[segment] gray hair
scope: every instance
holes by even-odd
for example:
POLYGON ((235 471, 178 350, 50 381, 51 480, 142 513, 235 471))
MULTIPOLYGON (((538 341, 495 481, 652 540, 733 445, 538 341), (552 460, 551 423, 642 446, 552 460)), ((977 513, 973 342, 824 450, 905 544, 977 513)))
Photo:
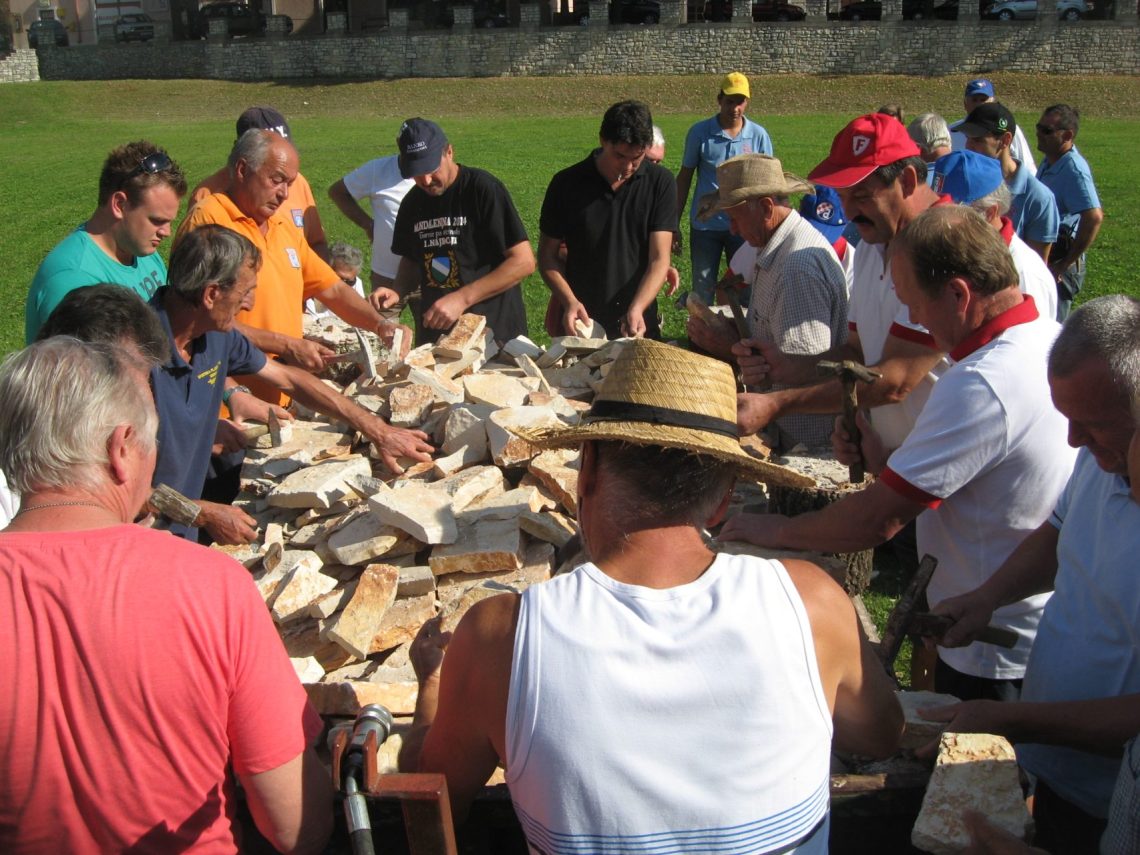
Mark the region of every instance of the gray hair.
POLYGON ((1048 369, 1050 376, 1064 377, 1070 375, 1091 358, 1101 359, 1107 364, 1114 386, 1130 406, 1140 395, 1140 300, 1121 294, 1114 294, 1090 300, 1072 313, 1065 322, 1050 351, 1048 369))
POLYGON ((990 208, 997 205, 999 216, 1003 216, 1009 212, 1012 202, 1012 193, 1003 180, 1000 185, 988 194, 969 203, 969 207, 986 217, 990 208))
POLYGON ((0 449, 0 466, 14 490, 24 495, 51 488, 76 487, 97 490, 107 485, 108 440, 117 427, 126 423, 134 426, 139 442, 149 451, 155 447, 157 417, 149 386, 140 380, 140 371, 121 348, 107 343, 85 343, 66 336, 58 336, 35 343, 11 355, 0 368, 0 449))
POLYGON ((665 137, 661 128, 656 125, 652 125, 652 140, 651 147, 655 147, 660 146, 664 147, 666 143, 665 137))
POLYGON ((239 161, 245 161, 251 170, 256 171, 261 168, 267 158, 270 146, 283 138, 274 132, 256 128, 251 128, 243 133, 237 140, 232 148, 227 162, 228 170, 231 179, 236 176, 236 168, 239 161))
POLYGON ((951 138, 948 126, 943 117, 933 112, 929 112, 920 115, 911 122, 907 127, 908 134, 915 143, 925 151, 932 151, 938 147, 951 147, 951 138))
POLYGON ((363 264, 363 254, 360 249, 346 242, 337 242, 332 244, 329 251, 330 255, 330 265, 340 264, 345 267, 360 270, 363 264))
POLYGON ((207 284, 215 283, 224 291, 232 288, 243 265, 250 263, 255 271, 260 268, 261 256, 259 249, 242 235, 217 224, 205 224, 184 235, 171 254, 167 280, 170 288, 192 305, 199 305, 207 284))

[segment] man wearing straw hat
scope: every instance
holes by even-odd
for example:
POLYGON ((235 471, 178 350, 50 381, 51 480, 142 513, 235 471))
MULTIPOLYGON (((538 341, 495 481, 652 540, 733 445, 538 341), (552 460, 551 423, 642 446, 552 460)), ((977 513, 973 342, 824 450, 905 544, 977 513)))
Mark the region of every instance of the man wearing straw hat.
POLYGON ((741 451, 735 427, 735 383, 726 364, 651 340, 636 340, 623 349, 580 426, 524 434, 539 447, 581 446, 577 517, 589 562, 525 592, 487 598, 468 611, 451 639, 429 621, 412 647, 420 684, 416 716, 401 753, 402 769, 445 772, 457 822, 498 763, 503 763, 517 814, 534 852, 586 851, 604 837, 607 851, 639 851, 647 838, 672 851, 716 851, 729 840, 742 844, 733 851, 826 852, 828 833, 828 759, 832 743, 859 754, 891 754, 901 733, 901 713, 882 670, 863 641, 849 600, 837 584, 810 563, 713 553, 702 530, 722 520, 737 476, 766 480, 778 469, 741 451), (699 721, 700 737, 685 736, 699 721))
MULTIPOLYGON (((717 168, 718 189, 698 200, 698 216, 706 220, 724 211, 733 232, 759 251, 751 269, 738 271, 751 288, 748 318, 752 338, 771 343, 784 354, 821 354, 845 343, 847 332, 847 297, 845 272, 829 242, 789 204, 790 194, 813 192, 812 184, 783 170, 779 159, 763 154, 747 154, 727 160, 717 168)), ((833 419, 825 414, 792 414, 776 421, 770 437, 777 447, 790 448, 800 443, 816 447, 828 446, 833 419)), ((714 327, 692 317, 687 325, 690 338, 706 351, 733 362, 731 348, 740 336, 727 325, 714 327)))

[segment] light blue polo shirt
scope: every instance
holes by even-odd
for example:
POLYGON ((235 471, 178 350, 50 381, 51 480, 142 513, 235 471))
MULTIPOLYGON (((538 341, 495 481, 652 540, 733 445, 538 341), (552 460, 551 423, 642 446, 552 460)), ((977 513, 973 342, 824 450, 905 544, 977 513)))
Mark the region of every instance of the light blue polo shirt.
MULTIPOLYGON (((159 420, 157 459, 152 483, 167 485, 193 501, 201 497, 210 460, 226 378, 230 375, 256 374, 266 365, 267 356, 236 329, 227 332, 211 331, 193 340, 190 345, 190 363, 185 361, 174 346, 169 318, 162 304, 165 288, 155 295, 150 304, 156 312, 171 343, 170 354, 166 362, 151 369, 150 379, 159 420)), ((172 523, 170 531, 196 541, 196 530, 172 523)))
POLYGON ((1074 146, 1053 164, 1044 159, 1037 171, 1037 177, 1054 195, 1059 211, 1062 225, 1071 230, 1075 235, 1081 213, 1089 209, 1101 207, 1091 172, 1087 162, 1074 146))
MULTIPOLYGON (((1140 693, 1140 646, 1137 635, 1140 619, 1140 572, 1136 558, 1140 550, 1140 506, 1131 497, 1128 483, 1122 476, 1102 471, 1087 448, 1080 450, 1072 476, 1048 522, 1059 530, 1055 590, 1040 620, 1024 678, 1021 700, 1025 702, 1065 702, 1140 693)), ((1020 765, 1043 779, 1056 793, 1095 817, 1106 817, 1121 759, 1061 746, 1022 742, 1015 747, 1020 765)))
POLYGON ((1007 183, 1011 192, 1012 200, 1009 216, 1016 232, 1022 239, 1045 243, 1054 243, 1057 239, 1060 217, 1056 201, 1049 189, 1032 174, 1031 169, 1024 166, 1014 158, 1019 167, 1007 183))
POLYGON ((728 231, 730 227, 728 217, 722 212, 704 222, 698 221, 696 214, 700 197, 717 190, 716 167, 729 158, 744 154, 755 153, 773 155, 773 148, 769 135, 763 127, 745 117, 742 129, 735 138, 728 136, 720 126, 717 115, 692 125, 686 137, 682 167, 696 170, 696 187, 690 205, 690 222, 693 229, 713 231, 728 231))

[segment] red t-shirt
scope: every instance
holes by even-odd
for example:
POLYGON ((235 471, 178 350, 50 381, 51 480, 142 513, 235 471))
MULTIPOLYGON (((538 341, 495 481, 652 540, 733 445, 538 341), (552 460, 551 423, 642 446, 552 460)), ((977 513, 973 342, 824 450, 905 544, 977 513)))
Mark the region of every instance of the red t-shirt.
POLYGON ((81 532, 0 533, 0 851, 89 853, 125 850, 144 852, 236 852, 233 772, 253 774, 274 769, 297 756, 320 729, 320 720, 309 703, 248 572, 229 558, 166 533, 126 525, 81 532))

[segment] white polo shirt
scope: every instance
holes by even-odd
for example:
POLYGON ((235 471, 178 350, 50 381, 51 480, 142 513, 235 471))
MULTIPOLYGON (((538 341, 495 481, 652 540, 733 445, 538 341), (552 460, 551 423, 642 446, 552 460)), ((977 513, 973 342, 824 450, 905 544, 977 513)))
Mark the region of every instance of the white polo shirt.
MULTIPOLYGON (((906 307, 897 298, 885 245, 864 242, 859 245, 855 258, 848 312, 849 330, 857 334, 862 348, 864 365, 872 366, 880 361, 890 334, 938 350, 933 339, 924 328, 910 324, 906 307)), ((900 447, 913 427, 939 375, 947 369, 943 360, 924 377, 901 403, 884 405, 868 411, 870 420, 888 450, 900 447)))
MULTIPOLYGON (((1040 317, 1031 296, 983 326, 950 354, 951 366, 939 380, 908 439, 891 456, 880 480, 903 496, 928 506, 916 522, 919 555, 929 553, 940 561, 926 593, 931 605, 974 589, 988 579, 1022 540, 1048 518, 1073 468, 1076 452, 1067 444, 1067 422, 1052 404, 1046 371, 1048 351, 1060 327, 1053 319, 1040 317)), ((1016 631, 1020 639, 1013 650, 977 643, 960 649, 938 648, 941 659, 964 674, 994 679, 1016 679, 1022 677, 1047 593, 1003 607, 994 612, 993 624, 1016 631)))
POLYGON ((1002 217, 1001 235, 1009 249, 1019 276, 1019 283, 1022 292, 1033 297, 1042 317, 1055 318, 1058 298, 1055 279, 1040 256, 1016 234, 1011 220, 1007 217, 1002 217))

